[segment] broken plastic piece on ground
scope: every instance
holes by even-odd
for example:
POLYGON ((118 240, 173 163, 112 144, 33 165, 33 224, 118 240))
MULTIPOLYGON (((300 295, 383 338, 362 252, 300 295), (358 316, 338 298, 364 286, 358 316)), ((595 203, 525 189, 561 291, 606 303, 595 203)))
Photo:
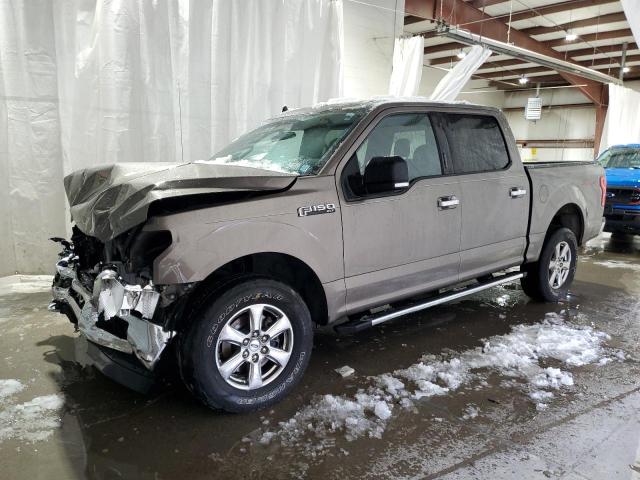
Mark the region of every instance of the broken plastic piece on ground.
POLYGON ((345 366, 335 369, 335 370, 338 374, 344 378, 348 377, 354 374, 355 370, 351 367, 345 365, 345 366))

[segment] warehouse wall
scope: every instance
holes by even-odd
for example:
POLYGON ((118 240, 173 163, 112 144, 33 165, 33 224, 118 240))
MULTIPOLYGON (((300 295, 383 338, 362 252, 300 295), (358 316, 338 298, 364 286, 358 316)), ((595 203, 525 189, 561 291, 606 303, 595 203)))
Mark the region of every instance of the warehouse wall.
MULTIPOLYGON (((517 140, 579 140, 588 139, 593 141, 595 130, 595 107, 575 88, 540 90, 540 96, 543 102, 542 118, 535 122, 524 119, 524 110, 505 112, 517 140), (558 107, 552 105, 572 105, 574 104, 584 104, 584 106, 570 108, 558 107)), ((566 147, 564 148, 521 148, 521 156, 526 161, 581 160, 591 160, 594 156, 593 148, 578 148, 566 147)), ((506 93, 504 104, 504 108, 525 107, 528 98, 536 95, 535 89, 524 92, 506 93)))

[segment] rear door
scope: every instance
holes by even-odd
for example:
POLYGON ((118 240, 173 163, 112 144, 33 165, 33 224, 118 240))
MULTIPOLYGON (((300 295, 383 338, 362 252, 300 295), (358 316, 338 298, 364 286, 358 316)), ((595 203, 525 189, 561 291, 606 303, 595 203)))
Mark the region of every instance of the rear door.
POLYGON ((525 249, 529 210, 529 183, 523 166, 519 159, 512 159, 500 123, 497 118, 489 114, 461 113, 442 113, 443 124, 453 171, 459 180, 461 188, 460 206, 462 223, 460 253, 461 257, 460 280, 472 278, 522 263, 525 249))
POLYGON ((444 167, 430 117, 426 111, 387 113, 372 124, 354 146, 343 168, 337 172, 341 201, 341 211, 343 223, 345 278, 347 290, 347 310, 353 312, 456 282, 458 277, 461 216, 457 204, 460 193, 458 178, 443 175, 444 167), (358 188, 368 163, 373 157, 400 156, 408 163, 409 187, 394 193, 368 195, 358 188))

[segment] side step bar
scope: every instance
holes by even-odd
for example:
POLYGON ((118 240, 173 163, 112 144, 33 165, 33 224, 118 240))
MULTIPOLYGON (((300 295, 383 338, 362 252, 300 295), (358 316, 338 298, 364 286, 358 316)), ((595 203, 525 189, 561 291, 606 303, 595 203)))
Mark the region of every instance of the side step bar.
POLYGON ((463 289, 442 294, 422 303, 411 305, 406 307, 384 312, 380 314, 366 315, 360 318, 342 324, 335 327, 336 332, 340 334, 353 334, 396 318, 423 310, 464 297, 468 296, 493 287, 512 282, 524 277, 525 273, 518 273, 506 274, 478 284, 473 285, 463 289))

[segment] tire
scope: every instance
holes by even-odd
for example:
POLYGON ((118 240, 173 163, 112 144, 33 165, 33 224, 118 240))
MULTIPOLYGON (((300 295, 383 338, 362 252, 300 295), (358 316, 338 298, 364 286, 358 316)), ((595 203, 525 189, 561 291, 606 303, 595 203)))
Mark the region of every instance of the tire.
POLYGON ((526 265, 523 270, 527 274, 521 281, 522 288, 528 296, 537 300, 555 303, 565 298, 569 288, 575 276, 577 261, 577 241, 574 233, 569 228, 561 228, 556 230, 546 239, 538 262, 526 265), (559 247, 561 254, 561 262, 555 262, 559 247), (571 256, 567 261, 566 251, 571 256), (555 265, 557 269, 551 267, 555 265))
POLYGON ((300 380, 309 362, 313 340, 313 327, 309 310, 299 294, 287 285, 268 278, 252 278, 229 285, 206 298, 189 323, 189 327, 180 342, 179 361, 182 379, 193 395, 208 407, 233 412, 247 412, 269 407, 284 398, 300 380), (259 316, 261 328, 255 321, 259 316))

